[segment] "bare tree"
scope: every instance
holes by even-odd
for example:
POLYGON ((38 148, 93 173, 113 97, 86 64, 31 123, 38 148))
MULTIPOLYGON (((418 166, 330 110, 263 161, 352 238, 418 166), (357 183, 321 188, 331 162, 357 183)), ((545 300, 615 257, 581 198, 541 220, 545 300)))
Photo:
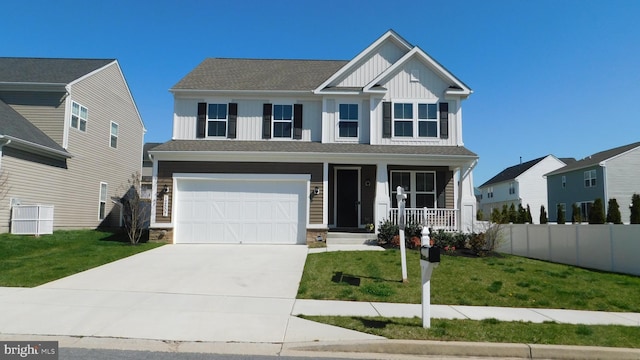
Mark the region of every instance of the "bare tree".
POLYGON ((123 209, 123 224, 131 244, 135 245, 139 243, 143 234, 148 227, 150 219, 150 212, 151 208, 150 201, 141 197, 141 174, 135 171, 131 176, 127 183, 120 201, 123 209))

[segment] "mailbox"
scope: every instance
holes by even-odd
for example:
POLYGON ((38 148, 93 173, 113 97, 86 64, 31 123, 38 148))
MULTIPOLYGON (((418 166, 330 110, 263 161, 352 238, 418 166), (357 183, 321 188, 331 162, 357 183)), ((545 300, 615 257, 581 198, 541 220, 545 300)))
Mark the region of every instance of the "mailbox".
POLYGON ((436 247, 421 246, 420 250, 420 254, 421 260, 425 260, 429 262, 435 263, 439 263, 440 261, 440 248, 436 247))

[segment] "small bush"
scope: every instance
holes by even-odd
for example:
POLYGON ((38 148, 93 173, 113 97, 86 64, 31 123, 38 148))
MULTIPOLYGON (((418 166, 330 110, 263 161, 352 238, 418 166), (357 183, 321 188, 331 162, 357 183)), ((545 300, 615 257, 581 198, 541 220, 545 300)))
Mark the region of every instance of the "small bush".
POLYGON ((633 194, 630 215, 630 223, 633 224, 640 224, 640 195, 638 194, 633 194))
POLYGON ((605 220, 604 211, 602 200, 603 199, 597 198, 592 205, 589 210, 588 218, 589 224, 604 224, 605 220))
POLYGON ((379 245, 390 244, 395 236, 399 234, 399 228, 396 224, 389 220, 385 220, 380 223, 378 235, 377 236, 379 245))
POLYGON ((561 204, 557 204, 557 224, 565 224, 566 221, 565 216, 564 210, 561 204))
POLYGON ((539 217, 540 224, 547 224, 548 222, 547 214, 545 208, 543 204, 540 209, 540 219, 539 217))
POLYGON ((616 199, 614 198, 613 198, 608 201, 607 219, 606 217, 606 219, 607 223, 620 224, 622 224, 621 216, 619 208, 619 206, 616 199))
POLYGON ((484 233, 471 233, 469 239, 469 246, 474 253, 479 256, 485 256, 487 251, 486 247, 487 243, 484 233))
POLYGON ((577 204, 578 203, 574 203, 573 205, 572 203, 572 223, 576 224, 580 224, 582 221, 582 216, 580 208, 577 204))

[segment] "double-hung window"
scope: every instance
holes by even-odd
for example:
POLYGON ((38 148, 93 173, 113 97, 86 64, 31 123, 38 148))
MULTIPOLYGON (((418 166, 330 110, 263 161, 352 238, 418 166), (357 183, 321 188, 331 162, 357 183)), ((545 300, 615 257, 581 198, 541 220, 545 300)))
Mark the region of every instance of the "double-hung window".
POLYGON ((81 131, 86 132, 87 123, 88 119, 88 109, 85 107, 75 102, 72 102, 71 126, 72 127, 81 131))
POLYGON ((207 136, 216 137, 222 137, 226 136, 227 126, 227 104, 208 104, 207 119, 207 136))
POLYGON ((595 187, 596 185, 596 171, 594 168, 593 170, 589 170, 584 172, 584 179, 585 187, 595 187))
POLYGON ((100 183, 99 202, 99 219, 102 220, 105 218, 106 214, 106 210, 107 190, 107 183, 102 182, 100 183))
POLYGON ((413 137, 413 103, 395 103, 393 109, 394 132, 394 136, 399 137, 413 137))
POLYGON ((273 105, 273 138, 292 138, 293 114, 293 105, 273 105))
POLYGON ((111 122, 110 133, 110 147, 115 148, 117 148, 118 138, 118 124, 114 122, 111 122))
POLYGON ((510 182, 509 185, 509 194, 511 195, 515 194, 515 182, 510 182))
POLYGON ((344 138, 354 138, 358 137, 358 104, 339 104, 339 137, 344 138))
POLYGON ((437 206, 436 199, 436 179, 435 172, 409 171, 392 171, 391 176, 391 183, 392 203, 394 208, 397 208, 397 187, 401 186, 407 195, 405 206, 408 208, 434 208, 437 206))
POLYGON ((437 120, 438 113, 437 108, 437 104, 418 104, 418 136, 421 137, 434 137, 434 138, 438 136, 438 118, 437 120))

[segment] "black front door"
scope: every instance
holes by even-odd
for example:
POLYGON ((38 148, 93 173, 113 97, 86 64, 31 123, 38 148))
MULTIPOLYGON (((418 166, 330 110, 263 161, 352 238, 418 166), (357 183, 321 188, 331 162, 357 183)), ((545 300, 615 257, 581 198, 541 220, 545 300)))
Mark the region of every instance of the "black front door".
POLYGON ((352 169, 336 169, 336 223, 337 227, 358 227, 359 223, 358 219, 359 203, 358 170, 352 169))

